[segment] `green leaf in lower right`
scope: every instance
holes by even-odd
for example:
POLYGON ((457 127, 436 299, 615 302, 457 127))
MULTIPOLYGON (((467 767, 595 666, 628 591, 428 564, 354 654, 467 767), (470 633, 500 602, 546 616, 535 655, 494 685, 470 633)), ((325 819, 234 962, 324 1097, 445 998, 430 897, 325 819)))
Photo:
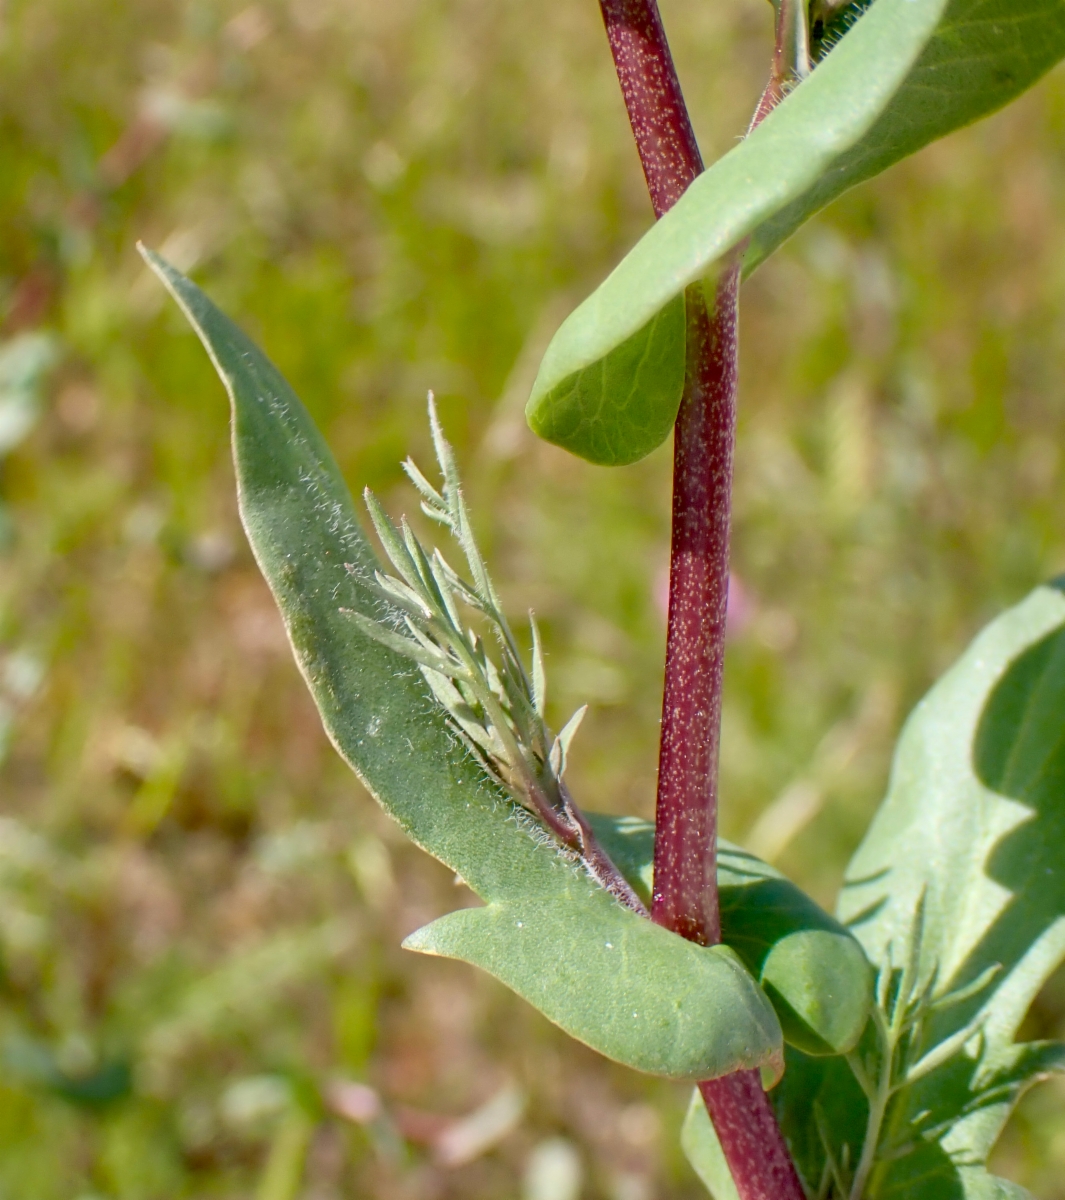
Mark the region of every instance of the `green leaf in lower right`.
MULTIPOLYGON (((887 797, 849 867, 838 910, 878 971, 877 1003, 858 1048, 847 1055, 815 1059, 789 1046, 785 1076, 773 1095, 778 1116, 812 1197, 825 1200, 1021 1200, 1025 1190, 988 1172, 988 1156, 1019 1097, 1031 1083, 1065 1069, 1065 1045, 1016 1042, 1018 1030, 1037 992, 1065 959, 1065 580, 1040 588, 985 629, 912 714, 900 738, 887 797)), ((734 1200, 734 1189, 704 1110, 693 1102, 683 1134, 687 1155, 716 1200, 734 1200)))

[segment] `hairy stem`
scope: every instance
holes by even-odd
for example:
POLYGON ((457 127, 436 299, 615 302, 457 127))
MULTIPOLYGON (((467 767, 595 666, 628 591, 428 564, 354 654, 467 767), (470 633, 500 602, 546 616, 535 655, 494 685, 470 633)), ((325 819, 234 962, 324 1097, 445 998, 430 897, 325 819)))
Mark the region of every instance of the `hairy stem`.
POLYGON ((758 1071, 745 1071, 703 1083, 699 1087, 719 1140, 741 1200, 805 1200, 805 1195, 770 1105, 766 1099, 758 1071))
POLYGON ((670 209, 704 167, 655 0, 599 0, 623 96, 656 218, 670 209))
POLYGON ((711 318, 698 288, 689 291, 686 384, 675 431, 669 611, 656 813, 653 919, 692 941, 708 946, 720 941, 720 919, 716 881, 717 795, 721 693, 728 580, 728 557, 735 409, 738 264, 732 264, 720 277, 711 318))
MULTIPOLYGON (((711 945, 721 940, 716 872, 717 778, 735 415, 738 258, 727 265, 718 282, 711 316, 700 287, 690 288, 686 296, 688 320, 685 386, 676 428, 669 618, 656 824, 653 920, 700 944, 711 945)), ((662 216, 704 168, 655 0, 599 0, 614 61, 655 214, 662 216)), ((804 1192, 756 1070, 699 1085, 742 1200, 804 1200, 804 1192)))
POLYGON ((811 69, 808 16, 808 0, 776 0, 775 45, 769 81, 758 105, 752 123, 752 130, 784 98, 789 86, 800 81, 808 75, 811 69))

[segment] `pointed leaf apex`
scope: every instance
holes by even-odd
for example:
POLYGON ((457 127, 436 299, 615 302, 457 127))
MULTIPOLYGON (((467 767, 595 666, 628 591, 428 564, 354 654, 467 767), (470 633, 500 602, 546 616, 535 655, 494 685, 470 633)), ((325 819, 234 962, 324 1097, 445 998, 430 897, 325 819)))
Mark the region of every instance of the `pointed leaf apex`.
POLYGON ((534 708, 536 713, 542 720, 545 716, 546 700, 546 674, 541 635, 533 612, 530 608, 529 615, 532 643, 532 677, 534 708))
POLYGON ((588 705, 583 705, 574 713, 555 739, 551 752, 551 764, 557 778, 562 778, 565 772, 569 747, 581 724, 588 709, 588 705))

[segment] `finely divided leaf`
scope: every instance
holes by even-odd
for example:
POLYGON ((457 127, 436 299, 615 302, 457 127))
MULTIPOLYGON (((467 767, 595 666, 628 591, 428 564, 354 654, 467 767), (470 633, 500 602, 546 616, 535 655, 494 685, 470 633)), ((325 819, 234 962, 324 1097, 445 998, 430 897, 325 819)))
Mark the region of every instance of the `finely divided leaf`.
POLYGON ((676 415, 683 382, 682 293, 687 286, 712 275, 724 255, 750 237, 744 272, 749 272, 812 214, 853 185, 876 174, 930 142, 997 109, 1028 88, 1065 54, 1065 7, 1060 0, 876 0, 809 76, 750 136, 697 179, 673 209, 653 226, 605 282, 565 320, 546 352, 527 407, 528 422, 539 435, 597 463, 613 465, 636 461, 665 439, 676 415))
POLYGON ((880 1023, 872 1022, 852 1059, 853 1075, 839 1058, 815 1061, 789 1052, 787 1074, 775 1097, 780 1115, 810 1186, 816 1187, 828 1154, 854 1167, 869 1141, 868 1199, 941 1200, 952 1197, 1019 1196, 1025 1193, 989 1175, 984 1164, 1018 1097, 1033 1081, 1065 1068, 1065 1046, 1014 1041, 1032 999, 1065 957, 1065 582, 1041 588, 989 626, 913 712, 901 736, 886 799, 849 867, 838 910, 879 970, 880 1023), (864 1123, 871 1107, 862 1092, 863 1077, 867 1095, 885 1104, 870 1141, 864 1123), (883 1086, 883 1065, 890 1064, 889 1086, 883 1086))
POLYGON ((280 608, 296 656, 332 741, 371 792, 414 841, 458 873, 488 906, 454 913, 412 936, 411 947, 479 962, 573 1035, 608 1056, 639 1069, 690 1080, 780 1061, 781 1030, 769 1001, 730 949, 696 947, 623 908, 506 796, 454 734, 417 666, 376 639, 350 612, 379 621, 387 612, 371 588, 378 563, 356 519, 353 503, 335 462, 304 408, 271 363, 196 287, 156 256, 145 254, 202 339, 230 395, 240 510, 253 550, 280 608))
POLYGON ((935 1016, 936 1040, 986 1010, 985 1037, 992 1043, 1009 1045, 1046 976, 1065 958, 1065 594, 1059 586, 1045 586, 991 624, 913 712, 901 736, 887 797, 848 869, 839 907, 841 918, 853 928, 875 963, 917 961, 918 985, 935 978, 935 993, 942 996, 983 976, 987 987, 935 1016), (913 921, 919 904, 923 914, 920 930, 913 921))

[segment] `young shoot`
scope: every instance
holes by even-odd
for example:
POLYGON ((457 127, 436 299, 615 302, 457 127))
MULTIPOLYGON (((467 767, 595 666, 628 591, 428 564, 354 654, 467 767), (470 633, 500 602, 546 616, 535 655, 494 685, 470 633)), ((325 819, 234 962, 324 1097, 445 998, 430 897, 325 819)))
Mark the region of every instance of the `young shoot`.
POLYGON ((438 491, 409 458, 402 466, 420 495, 422 512, 447 529, 467 560, 468 580, 454 570, 437 547, 427 552, 404 517, 397 528, 369 488, 363 495, 371 520, 395 574, 378 571, 372 581, 350 569, 354 579, 387 606, 388 615, 380 621, 347 609, 348 615, 371 638, 417 663, 432 693, 460 737, 489 774, 503 786, 515 801, 536 815, 561 845, 580 856, 590 873, 624 905, 646 916, 645 907, 596 841, 589 824, 572 799, 564 781, 569 747, 586 712, 586 705, 575 712, 555 737, 545 722, 546 679, 541 638, 533 613, 529 613, 532 642, 531 666, 528 670, 475 540, 452 449, 443 433, 432 392, 428 399, 430 429, 443 484, 438 491), (463 618, 468 611, 476 614, 491 633, 494 648, 463 618))

